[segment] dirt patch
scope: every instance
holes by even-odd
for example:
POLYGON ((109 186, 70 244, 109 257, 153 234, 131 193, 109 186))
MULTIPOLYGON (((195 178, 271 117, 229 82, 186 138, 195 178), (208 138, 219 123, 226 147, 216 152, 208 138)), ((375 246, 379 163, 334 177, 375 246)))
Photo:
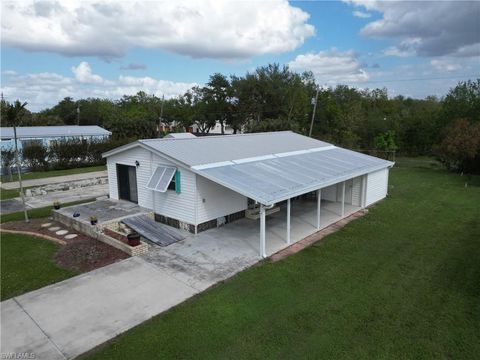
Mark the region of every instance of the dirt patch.
POLYGON ((2 228, 7 230, 26 231, 51 237, 64 241, 66 244, 61 246, 55 257, 55 261, 59 267, 74 270, 80 272, 86 272, 111 264, 115 262, 130 257, 127 254, 98 240, 87 236, 67 227, 60 223, 52 220, 43 218, 45 219, 35 219, 27 223, 23 221, 3 223, 2 228), (59 235, 54 231, 47 230, 52 227, 60 227, 60 229, 68 230, 69 234, 77 234, 78 236, 72 239, 66 239, 64 235, 59 235), (46 223, 50 223, 49 227, 41 227, 46 223))

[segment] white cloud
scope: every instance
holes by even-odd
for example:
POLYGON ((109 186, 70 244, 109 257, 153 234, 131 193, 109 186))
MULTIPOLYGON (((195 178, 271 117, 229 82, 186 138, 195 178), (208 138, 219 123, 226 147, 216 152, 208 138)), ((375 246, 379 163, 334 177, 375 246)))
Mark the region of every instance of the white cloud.
POLYGON ((29 51, 41 51, 52 52, 70 56, 96 56, 110 58, 123 56, 131 47, 156 48, 196 58, 246 59, 257 55, 279 53, 291 51, 302 45, 305 39, 314 35, 314 27, 307 23, 310 15, 284 0, 262 1, 218 1, 214 0, 161 2, 155 1, 124 1, 102 0, 98 2, 88 1, 2 1, 2 43, 29 51))
POLYGON ((87 62, 81 62, 77 67, 73 66, 71 69, 75 76, 75 78, 78 82, 88 84, 100 84, 104 83, 104 79, 99 75, 95 74, 93 74, 90 66, 87 62))
POLYGON ((72 68, 73 77, 64 76, 54 73, 19 74, 13 71, 2 71, 2 86, 1 90, 7 100, 19 100, 28 102, 28 110, 37 111, 54 105, 62 99, 68 96, 76 99, 93 97, 117 99, 124 95, 132 95, 140 91, 159 96, 163 95, 168 99, 183 94, 197 83, 176 82, 146 77, 120 76, 115 80, 106 80, 97 75, 93 74, 91 67, 87 62, 82 62, 77 66, 72 68))
POLYGON ((352 51, 341 52, 336 49, 332 49, 328 51, 321 51, 317 53, 301 54, 288 64, 294 70, 301 71, 303 70, 312 71, 315 77, 320 84, 326 84, 331 85, 356 83, 369 80, 369 74, 363 69, 356 53, 352 51))
POLYGON ((458 63, 459 62, 455 63, 450 60, 446 59, 434 59, 429 63, 437 70, 447 72, 451 72, 456 71, 462 69, 462 65, 458 63))
POLYGON ((356 17, 361 18, 370 18, 372 15, 369 13, 356 10, 357 11, 353 11, 353 15, 356 17))
POLYGON ((383 14, 383 18, 368 23, 361 31, 362 35, 372 38, 389 38, 399 41, 396 52, 391 48, 385 51, 396 56, 400 55, 413 54, 423 56, 479 56, 480 35, 478 21, 480 14, 480 2, 476 1, 386 1, 361 0, 347 0, 345 1, 368 11, 376 11, 383 14), (404 48, 407 42, 408 49, 404 48))

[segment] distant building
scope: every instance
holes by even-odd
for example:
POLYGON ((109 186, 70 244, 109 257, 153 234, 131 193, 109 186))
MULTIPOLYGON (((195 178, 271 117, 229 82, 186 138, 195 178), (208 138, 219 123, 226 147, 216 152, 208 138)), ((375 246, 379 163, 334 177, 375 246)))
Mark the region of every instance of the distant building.
MULTIPOLYGON (((17 127, 17 137, 19 150, 22 148, 31 144, 42 144, 47 147, 49 147, 51 142, 66 139, 85 139, 90 141, 95 140, 102 140, 108 138, 112 133, 98 126, 80 126, 74 125, 72 126, 43 126, 21 127, 17 127)), ((14 132, 12 127, 0 127, 0 133, 1 137, 0 146, 1 149, 14 149, 14 132)))

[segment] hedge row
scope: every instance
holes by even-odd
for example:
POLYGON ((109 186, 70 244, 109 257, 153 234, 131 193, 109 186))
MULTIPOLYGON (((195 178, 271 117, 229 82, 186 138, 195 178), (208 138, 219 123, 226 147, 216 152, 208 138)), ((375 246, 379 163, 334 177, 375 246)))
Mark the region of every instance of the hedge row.
MULTIPOLYGON (((48 148, 41 144, 32 144, 22 148, 19 155, 22 165, 33 170, 64 169, 100 165, 105 164, 105 159, 102 158, 102 153, 124 144, 129 140, 96 140, 90 141, 79 139, 69 139, 52 142, 48 148)), ((5 168, 14 166, 14 154, 13 150, 2 150, 1 154, 2 164, 5 168)))

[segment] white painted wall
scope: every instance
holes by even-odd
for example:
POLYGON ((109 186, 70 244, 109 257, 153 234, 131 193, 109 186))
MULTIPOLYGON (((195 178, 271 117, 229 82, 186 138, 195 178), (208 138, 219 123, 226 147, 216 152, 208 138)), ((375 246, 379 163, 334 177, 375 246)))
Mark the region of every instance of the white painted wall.
POLYGON ((107 158, 107 166, 109 181, 110 198, 118 199, 118 190, 116 168, 116 163, 121 164, 135 166, 135 160, 139 161, 140 165, 137 169, 138 204, 159 214, 183 221, 191 224, 195 224, 195 209, 196 175, 186 168, 180 167, 174 164, 168 160, 140 147, 136 147, 111 156, 107 158), (147 183, 156 167, 160 165, 176 166, 181 174, 181 193, 177 194, 174 190, 168 190, 164 193, 157 192, 146 188, 147 183))
POLYGON ((362 177, 357 177, 353 179, 352 184, 352 193, 351 204, 355 206, 361 206, 361 202, 362 184, 362 177))
POLYGON ((209 180, 201 176, 196 176, 197 192, 197 201, 196 205, 197 209, 197 224, 199 224, 223 216, 247 209, 247 197, 239 194, 227 188, 209 180))
POLYGON ((332 185, 322 189, 321 194, 321 198, 324 200, 335 202, 337 201, 337 185, 335 184, 333 185, 332 185))
POLYGON ((368 174, 367 177, 366 194, 366 198, 365 205, 367 206, 372 204, 386 197, 388 188, 388 183, 389 169, 387 168, 368 174))

